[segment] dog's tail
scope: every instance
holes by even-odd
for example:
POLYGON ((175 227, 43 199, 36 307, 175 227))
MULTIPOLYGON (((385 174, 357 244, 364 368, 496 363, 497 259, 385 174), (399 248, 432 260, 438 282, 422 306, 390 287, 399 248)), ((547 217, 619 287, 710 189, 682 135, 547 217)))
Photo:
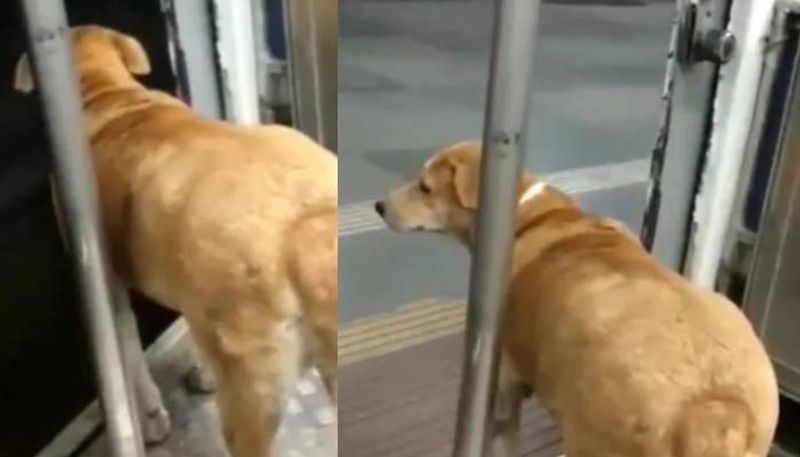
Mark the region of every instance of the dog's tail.
POLYGON ((739 399, 733 398, 698 398, 688 404, 679 416, 675 426, 673 457, 765 457, 751 450, 754 421, 749 407, 739 399))

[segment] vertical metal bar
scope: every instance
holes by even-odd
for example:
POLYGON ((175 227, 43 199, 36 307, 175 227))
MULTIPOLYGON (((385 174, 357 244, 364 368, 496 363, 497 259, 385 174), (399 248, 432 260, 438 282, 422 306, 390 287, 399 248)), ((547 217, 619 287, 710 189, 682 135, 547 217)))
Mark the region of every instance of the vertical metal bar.
MULTIPOLYGON (((663 263, 677 270, 681 270, 684 263, 698 183, 699 169, 704 152, 717 75, 717 65, 711 62, 693 63, 680 63, 675 61, 676 47, 682 32, 677 23, 673 29, 666 76, 664 96, 668 110, 664 134, 653 155, 653 168, 651 174, 651 187, 643 227, 647 232, 645 238, 654 255, 663 263), (661 183, 669 183, 669 192, 663 191, 661 183)), ((723 27, 730 0, 677 0, 676 5, 676 17, 680 17, 694 4, 697 8, 695 30, 698 32, 723 27)))
POLYGON ((480 197, 475 244, 471 269, 465 354, 455 441, 454 457, 480 457, 488 451, 488 425, 493 411, 495 386, 497 381, 500 324, 505 302, 510 265, 511 247, 516 206, 516 186, 524 151, 524 129, 527 124, 530 78, 537 31, 540 0, 496 0, 493 42, 484 131, 480 197))
POLYGON ((725 235, 731 220, 736 191, 740 181, 747 136, 751 129, 757 98, 758 83, 762 73, 766 49, 764 45, 765 38, 769 35, 775 12, 776 0, 763 0, 759 1, 732 2, 728 29, 738 36, 736 52, 728 63, 720 68, 711 124, 711 131, 699 190, 695 196, 695 208, 693 212, 693 232, 685 272, 692 282, 706 288, 714 289, 723 252, 725 235))
POLYGON ((337 67, 338 23, 338 0, 284 0, 284 7, 292 99, 292 110, 295 125, 302 131, 313 137, 322 144, 333 151, 337 150, 337 132, 338 88, 337 67))
POLYGON ((55 175, 77 272, 92 349, 100 396, 106 421, 106 430, 112 455, 116 457, 144 457, 144 451, 135 421, 135 414, 124 374, 124 368, 113 316, 111 279, 107 265, 107 255, 102 237, 94 175, 92 171, 82 120, 83 116, 74 67, 70 37, 63 2, 58 0, 22 0, 31 54, 55 163, 55 175))
POLYGON ((256 125, 260 123, 260 116, 258 98, 257 57, 254 33, 255 26, 251 3, 239 0, 212 0, 217 38, 216 48, 222 75, 222 91, 226 117, 233 122, 248 125, 256 125))
POLYGON ((276 48, 280 49, 281 43, 272 43, 276 35, 281 40, 286 39, 283 31, 284 17, 282 10, 283 5, 280 0, 271 2, 267 0, 250 0, 254 18, 254 33, 256 44, 259 108, 260 106, 261 123, 271 124, 276 122, 276 108, 281 105, 290 106, 289 96, 288 65, 285 61, 274 54, 276 48), (277 31, 272 29, 278 27, 277 31))
POLYGON ((216 62, 212 12, 206 2, 185 2, 174 0, 161 0, 161 8, 165 18, 171 60, 178 82, 178 92, 185 101, 189 102, 194 110, 208 117, 218 119, 224 118, 224 104, 221 79, 216 62))

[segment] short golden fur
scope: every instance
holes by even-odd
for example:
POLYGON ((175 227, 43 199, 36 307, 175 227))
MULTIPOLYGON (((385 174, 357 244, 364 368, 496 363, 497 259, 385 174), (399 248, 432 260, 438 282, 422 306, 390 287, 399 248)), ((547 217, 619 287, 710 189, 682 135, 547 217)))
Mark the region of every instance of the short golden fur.
MULTIPOLYGON (((518 204, 512 273, 504 331, 504 352, 498 392, 494 447, 502 455, 518 456, 519 409, 525 388, 532 388, 561 425, 567 457, 766 457, 774 433, 778 414, 778 387, 770 360, 748 321, 734 304, 721 295, 699 289, 678 274, 658 264, 620 223, 582 212, 570 197, 548 186, 539 195, 518 204)), ((480 144, 460 143, 443 150, 427 163, 418 180, 392 193, 376 207, 395 230, 430 230, 452 234, 470 245, 477 207, 480 144)), ((518 186, 520 196, 539 179, 525 173, 518 186)))
MULTIPOLYGON (((314 358, 331 392, 335 393, 337 318, 337 161, 335 156, 298 131, 282 126, 247 127, 201 118, 175 97, 145 88, 131 76, 149 72, 149 62, 141 45, 132 37, 95 25, 71 30, 86 124, 99 186, 104 224, 116 271, 131 285, 159 303, 182 313, 196 342, 210 363, 218 386, 217 396, 226 441, 233 457, 263 457, 271 454, 283 404, 307 358, 314 358)), ((15 86, 25 92, 33 90, 33 80, 26 56, 17 67, 15 86)))

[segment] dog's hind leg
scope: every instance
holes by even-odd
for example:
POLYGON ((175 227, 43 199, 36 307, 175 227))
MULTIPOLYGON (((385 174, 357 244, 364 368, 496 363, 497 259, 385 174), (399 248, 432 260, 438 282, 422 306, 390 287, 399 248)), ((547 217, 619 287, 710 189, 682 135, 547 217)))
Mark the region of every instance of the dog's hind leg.
MULTIPOLYGON (((338 415, 338 399, 337 376, 338 364, 337 330, 335 322, 332 326, 318 326, 315 328, 318 341, 317 345, 318 347, 317 367, 323 382, 331 398, 333 415, 332 419, 335 428, 335 420, 338 415)), ((335 457, 338 447, 338 434, 334 429, 332 436, 332 445, 335 457)), ((329 425, 327 422, 323 425, 329 425)))
POLYGON ((524 388, 512 364, 507 355, 503 354, 500 361, 500 365, 491 432, 491 457, 520 457, 520 440, 519 433, 522 402, 524 398, 524 388))
MULTIPOLYGON (((309 347, 313 349, 313 355, 314 363, 317 369, 334 406, 334 408, 337 404, 338 393, 337 384, 338 358, 337 333, 338 327, 337 322, 333 321, 325 316, 311 316, 305 327, 310 327, 310 340, 309 347)), ((335 303, 328 306, 335 310, 335 303)))
POLYGON ((336 377, 338 369, 337 360, 338 304, 338 261, 337 212, 335 206, 320 207, 317 211, 309 213, 294 226, 290 238, 286 243, 289 275, 301 304, 305 321, 313 336, 318 369, 334 403, 337 397, 336 377))
POLYGON ((231 306, 231 315, 222 317, 211 325, 190 325, 200 348, 207 357, 214 372, 217 384, 216 396, 223 433, 231 457, 274 457, 277 433, 289 392, 295 385, 300 373, 302 344, 298 324, 293 322, 266 320, 250 314, 252 308, 243 310, 246 306, 231 306))
POLYGON ((116 316, 120 332, 121 347, 125 358, 126 368, 132 379, 138 415, 144 440, 149 444, 153 444, 161 442, 167 438, 171 431, 171 423, 169 415, 164 405, 161 393, 152 376, 146 360, 136 318, 130 303, 128 292, 123 286, 117 286, 116 295, 116 316))
POLYGON ((317 332, 322 334, 320 338, 320 354, 318 368, 322 379, 335 407, 338 403, 337 374, 338 367, 337 364, 337 337, 336 328, 331 331, 317 332))

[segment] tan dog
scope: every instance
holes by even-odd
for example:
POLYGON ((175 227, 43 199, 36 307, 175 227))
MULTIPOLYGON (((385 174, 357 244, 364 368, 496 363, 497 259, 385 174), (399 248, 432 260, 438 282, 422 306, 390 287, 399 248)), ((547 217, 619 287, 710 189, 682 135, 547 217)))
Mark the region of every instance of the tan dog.
MULTIPOLYGON (((194 338, 211 364, 218 386, 217 396, 226 443, 234 457, 263 457, 271 454, 286 396, 307 361, 316 362, 331 393, 335 394, 337 318, 337 158, 294 129, 279 126, 246 127, 200 118, 180 101, 166 94, 145 89, 131 75, 148 73, 150 64, 142 46, 133 38, 95 25, 72 29, 87 130, 100 190, 103 217, 115 269, 127 283, 158 302, 184 314, 194 338)), ((17 67, 15 87, 27 93, 34 88, 28 61, 24 55, 17 67)))
MULTIPOLYGON (((495 423, 495 451, 518 456, 519 409, 524 387, 532 388, 560 423, 567 457, 765 457, 775 432, 778 410, 778 388, 770 360, 745 316, 722 295, 698 289, 679 275, 659 265, 621 224, 583 213, 571 198, 527 174, 520 180, 512 274, 504 334, 505 353, 500 376, 495 423)), ((480 144, 463 142, 442 151, 426 164, 419 180, 390 194, 387 200, 375 206, 394 230, 431 230, 455 235, 469 246, 473 234, 478 197, 480 144)))

